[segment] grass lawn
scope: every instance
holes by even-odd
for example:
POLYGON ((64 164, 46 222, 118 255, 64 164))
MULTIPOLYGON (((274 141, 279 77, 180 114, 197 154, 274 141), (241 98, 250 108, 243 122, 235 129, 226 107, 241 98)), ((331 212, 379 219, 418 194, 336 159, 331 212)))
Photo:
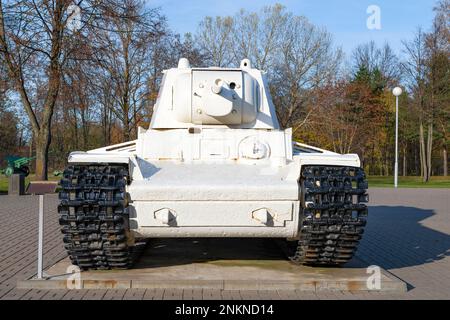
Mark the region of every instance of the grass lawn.
MULTIPOLYGON (((421 181, 421 177, 413 176, 408 176, 404 177, 399 175, 398 186, 400 188, 450 188, 450 177, 436 176, 431 177, 431 179, 428 183, 424 183, 421 181)), ((369 187, 394 187, 394 176, 368 176, 369 187)))
MULTIPOLYGON (((422 183, 421 178, 414 176, 406 176, 408 177, 399 176, 399 187, 402 188, 450 188, 450 177, 446 177, 438 176, 432 177, 428 183, 422 183)), ((369 183, 369 187, 393 187, 393 180, 394 180, 392 176, 369 176, 368 179, 369 183)), ((3 175, 0 178, 0 193, 7 193, 8 189, 8 178, 3 175)), ((34 179, 34 175, 31 175, 26 178, 25 185, 27 186, 30 180, 33 181, 34 179)), ((60 177, 55 177, 51 174, 49 174, 49 180, 57 181, 60 180, 60 177)))
MULTIPOLYGON (((8 179, 6 176, 2 175, 0 177, 0 194, 4 193, 3 194, 8 192, 8 179)), ((29 181, 33 181, 35 180, 35 176, 32 174, 29 175, 29 176, 25 178, 25 190, 28 185, 29 181)), ((53 174, 49 173, 49 177, 48 175, 49 180, 56 181, 58 181, 62 178, 53 176, 53 174)))

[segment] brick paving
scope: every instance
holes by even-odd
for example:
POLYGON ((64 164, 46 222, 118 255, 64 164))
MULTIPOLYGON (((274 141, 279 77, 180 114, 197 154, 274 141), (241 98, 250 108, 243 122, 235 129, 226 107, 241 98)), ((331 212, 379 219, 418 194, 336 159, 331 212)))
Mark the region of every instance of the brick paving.
MULTIPOLYGON (((408 284, 408 293, 392 294, 369 292, 309 292, 294 290, 252 290, 244 291, 193 289, 187 290, 173 289, 83 290, 60 290, 16 289, 17 280, 28 279, 36 273, 37 253, 37 220, 38 198, 34 196, 12 196, 0 195, 0 299, 26 300, 135 299, 155 300, 166 299, 225 299, 229 300, 286 299, 303 299, 307 300, 340 299, 450 299, 450 189, 398 189, 372 188, 369 192, 371 196, 368 226, 356 256, 370 264, 377 265, 387 270, 408 284)), ((44 261, 45 267, 54 264, 66 256, 58 226, 56 208, 58 200, 56 195, 48 195, 45 201, 45 232, 44 261)))

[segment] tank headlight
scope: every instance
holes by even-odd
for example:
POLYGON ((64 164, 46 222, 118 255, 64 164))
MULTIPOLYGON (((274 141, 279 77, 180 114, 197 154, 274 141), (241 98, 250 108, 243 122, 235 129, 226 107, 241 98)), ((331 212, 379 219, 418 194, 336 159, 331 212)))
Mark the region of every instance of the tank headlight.
POLYGON ((269 146, 265 143, 259 140, 255 137, 247 137, 241 142, 240 147, 240 156, 244 158, 251 159, 260 159, 267 158, 269 155, 269 146))

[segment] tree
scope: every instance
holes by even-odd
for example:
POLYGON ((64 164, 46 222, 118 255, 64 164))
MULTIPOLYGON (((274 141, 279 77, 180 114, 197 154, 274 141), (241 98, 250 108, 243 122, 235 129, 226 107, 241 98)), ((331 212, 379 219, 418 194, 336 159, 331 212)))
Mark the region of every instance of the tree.
POLYGON ((195 38, 196 43, 199 45, 200 49, 208 59, 207 63, 211 66, 226 67, 230 65, 232 56, 231 55, 233 21, 232 17, 205 17, 203 21, 201 21, 195 38))
POLYGON ((331 35, 326 31, 311 24, 305 17, 293 16, 287 23, 283 31, 282 42, 280 49, 280 54, 275 67, 272 83, 274 98, 278 103, 277 108, 277 113, 280 123, 284 127, 292 126, 294 133, 302 127, 314 110, 310 108, 307 111, 307 106, 313 106, 314 97, 310 93, 321 86, 333 80, 337 76, 342 57, 340 49, 334 50, 331 35))
POLYGON ((195 41, 194 37, 191 33, 187 33, 182 37, 177 34, 166 38, 169 40, 166 49, 171 53, 170 57, 173 58, 166 61, 166 66, 175 66, 179 59, 183 57, 188 59, 191 66, 199 67, 204 66, 208 60, 208 56, 204 53, 201 52, 201 50, 195 41))
POLYGON ((426 93, 428 105, 428 115, 427 122, 428 126, 427 135, 427 155, 426 159, 428 172, 427 175, 428 180, 432 173, 432 158, 434 131, 436 124, 441 135, 443 150, 443 159, 444 173, 446 173, 447 167, 447 134, 449 126, 448 121, 450 114, 450 91, 449 87, 450 79, 450 26, 448 22, 450 17, 450 0, 442 0, 438 4, 434 9, 436 13, 433 23, 431 32, 427 34, 425 41, 427 50, 427 80, 426 93))
POLYGON ((267 72, 270 88, 276 107, 278 118, 282 127, 292 127, 295 134, 308 120, 313 110, 307 110, 307 106, 312 100, 311 93, 317 88, 336 76, 342 59, 341 51, 334 49, 331 36, 326 30, 316 27, 303 16, 296 16, 287 11, 285 7, 279 4, 262 8, 259 12, 248 12, 242 9, 234 17, 207 17, 200 23, 196 38, 199 44, 201 53, 205 54, 213 65, 222 66, 236 65, 242 58, 249 58, 254 66, 267 72))
POLYGON ((442 160, 443 173, 447 174, 447 153, 449 122, 449 82, 450 66, 449 59, 450 47, 449 49, 450 34, 448 24, 450 1, 446 0, 439 2, 435 9, 436 13, 430 33, 424 33, 420 28, 416 33, 415 38, 409 42, 404 42, 404 50, 407 54, 407 59, 402 65, 406 73, 408 86, 413 95, 413 105, 419 116, 419 138, 421 175, 424 182, 429 181, 433 168, 433 148, 435 137, 439 139, 442 149, 442 160), (438 135, 436 135, 436 126, 438 135))
POLYGON ((362 68, 364 68, 370 73, 378 71, 388 87, 391 87, 399 81, 401 77, 401 68, 397 57, 388 43, 385 43, 381 49, 377 47, 374 41, 372 41, 360 45, 359 44, 353 52, 353 68, 356 72, 362 68))
POLYGON ((421 175, 424 181, 429 181, 426 157, 426 150, 425 145, 423 123, 425 115, 425 100, 426 66, 426 58, 425 35, 421 29, 419 28, 416 33, 414 39, 409 42, 403 42, 404 47, 404 51, 407 55, 408 59, 401 64, 405 72, 407 83, 409 90, 413 95, 414 106, 419 115, 419 139, 421 175))
POLYGON ((96 48, 93 50, 97 64, 100 68, 95 78, 101 80, 96 84, 96 88, 105 94, 104 98, 108 98, 107 105, 121 123, 123 131, 123 141, 128 141, 137 134, 137 127, 142 120, 141 112, 147 107, 146 101, 149 91, 149 78, 163 70, 154 67, 160 63, 160 58, 164 53, 159 51, 158 44, 165 35, 166 31, 165 17, 161 16, 157 9, 144 10, 144 5, 142 1, 126 0, 120 10, 110 12, 104 17, 103 30, 96 34, 95 43, 96 48))
POLYGON ((22 104, 29 118, 36 141, 36 174, 38 179, 47 180, 47 170, 48 150, 51 140, 50 130, 53 111, 59 91, 61 72, 63 62, 66 58, 63 51, 64 26, 67 20, 66 10, 69 4, 60 1, 52 5, 42 2, 10 1, 5 8, 0 0, 0 51, 7 65, 9 75, 16 89, 20 95, 22 104), (39 111, 37 99, 34 101, 30 81, 32 68, 43 66, 41 70, 45 75, 45 91, 39 111))
POLYGON ((19 94, 22 105, 28 117, 36 146, 36 179, 47 180, 48 152, 51 140, 52 119, 60 91, 62 76, 69 60, 86 39, 106 9, 115 9, 119 5, 112 0, 106 3, 95 1, 79 1, 75 3, 69 0, 56 0, 51 2, 43 0, 24 1, 18 0, 11 0, 4 5, 0 0, 0 54, 5 61, 14 90, 19 94), (74 9, 79 8, 82 16, 77 16, 78 11, 74 9))
POLYGON ((363 165, 368 172, 374 172, 377 167, 385 168, 380 163, 387 136, 385 128, 386 108, 383 100, 384 88, 373 84, 378 81, 379 76, 377 72, 370 73, 364 66, 349 80, 344 78, 317 88, 314 95, 315 112, 311 116, 311 120, 302 136, 307 138, 311 143, 316 143, 339 153, 346 153, 355 152, 359 154, 363 165))
POLYGON ((292 18, 291 14, 286 12, 286 8, 280 4, 276 4, 272 6, 266 6, 259 12, 248 12, 241 10, 233 18, 234 23, 232 32, 233 38, 230 44, 234 61, 238 62, 245 58, 250 59, 254 67, 269 72, 269 78, 275 70, 276 58, 280 51, 282 35, 284 33, 288 20, 292 18))
POLYGON ((377 47, 374 41, 370 42, 361 44, 356 47, 352 54, 353 87, 356 84, 367 89, 360 92, 367 92, 367 98, 363 101, 364 111, 361 116, 367 122, 366 126, 368 135, 362 145, 360 145, 359 152, 364 160, 368 171, 373 173, 377 172, 387 175, 389 173, 394 161, 393 153, 394 121, 394 110, 391 89, 399 83, 401 79, 401 70, 399 67, 398 59, 387 42, 381 47, 377 47), (374 116, 372 120, 367 115, 374 116))
POLYGON ((7 91, 7 83, 6 78, 0 67, 0 138, 0 165, 2 165, 1 160, 7 155, 12 153, 16 151, 18 144, 19 137, 18 122, 17 118, 14 113, 10 110, 8 110, 7 97, 6 93, 7 91))

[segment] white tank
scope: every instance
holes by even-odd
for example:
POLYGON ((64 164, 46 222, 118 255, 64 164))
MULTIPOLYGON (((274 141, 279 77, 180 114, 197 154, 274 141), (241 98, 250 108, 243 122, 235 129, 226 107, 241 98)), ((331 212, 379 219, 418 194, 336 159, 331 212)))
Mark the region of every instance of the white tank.
MULTIPOLYGON (((248 58, 241 61, 240 68, 192 68, 185 58, 179 60, 178 68, 165 70, 149 129, 139 128, 137 140, 85 152, 72 152, 69 157, 69 168, 62 181, 62 186, 67 185, 67 193, 73 185, 68 182, 78 167, 77 180, 85 179, 89 166, 123 166, 127 171, 124 192, 125 232, 127 246, 132 246, 134 239, 164 237, 266 237, 288 239, 289 255, 294 262, 314 264, 341 264, 351 258, 365 223, 367 195, 365 191, 367 186, 358 156, 354 154, 342 155, 292 141, 292 129, 280 129, 264 73, 253 68, 248 58), (323 226, 338 226, 338 231, 329 230, 323 226)), ((63 187, 61 207, 76 207, 81 205, 66 199, 63 187)), ((73 256, 74 239, 70 236, 68 252, 73 256)), ((105 267, 116 267, 107 256, 105 267)), ((80 201, 90 206, 83 195, 80 201)), ((61 215, 71 216, 62 208, 61 215)), ((77 257, 73 263, 81 265, 77 257)))

